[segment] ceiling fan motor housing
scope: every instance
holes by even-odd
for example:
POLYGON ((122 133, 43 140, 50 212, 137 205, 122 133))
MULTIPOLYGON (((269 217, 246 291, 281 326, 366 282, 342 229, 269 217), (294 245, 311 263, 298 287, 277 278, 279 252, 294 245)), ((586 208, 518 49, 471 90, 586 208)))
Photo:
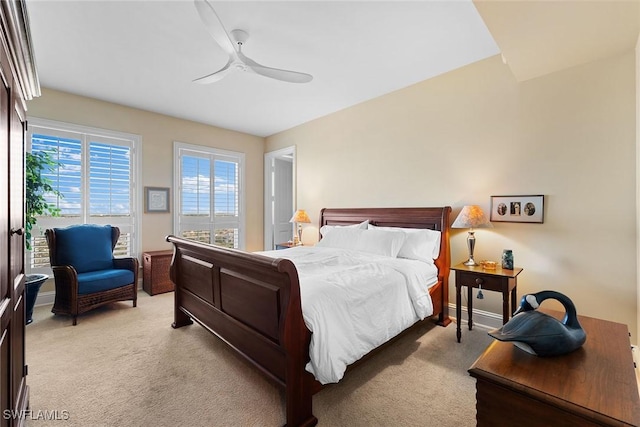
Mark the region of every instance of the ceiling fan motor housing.
POLYGON ((238 29, 233 29, 230 33, 232 39, 235 43, 236 45, 240 44, 241 45, 245 43, 248 39, 250 35, 246 32, 242 30, 238 29))

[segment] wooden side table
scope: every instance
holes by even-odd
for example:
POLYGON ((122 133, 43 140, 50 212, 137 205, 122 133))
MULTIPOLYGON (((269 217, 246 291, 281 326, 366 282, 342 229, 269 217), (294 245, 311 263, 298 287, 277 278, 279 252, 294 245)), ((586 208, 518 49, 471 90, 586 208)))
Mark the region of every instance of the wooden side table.
POLYGON ((466 285, 468 294, 467 311, 468 309, 468 327, 471 331, 473 326, 472 313, 473 308, 472 289, 477 288, 481 286, 483 290, 501 292, 503 297, 503 324, 508 321, 516 307, 517 303, 517 276, 524 269, 520 268, 515 268, 512 270, 503 269, 499 266, 494 270, 486 270, 481 266, 467 266, 462 263, 450 268, 455 271, 456 301, 457 342, 461 341, 461 287, 466 285))
POLYGON ((161 293, 169 292, 174 290, 174 285, 169 276, 169 270, 171 261, 173 254, 173 250, 163 250, 159 251, 151 251, 143 253, 143 290, 152 296, 161 293))
POLYGON ((296 247, 303 246, 313 246, 313 244, 307 245, 308 244, 303 244, 297 245, 291 242, 286 242, 282 243, 278 243, 275 245, 275 249, 278 250, 296 247))
POLYGON ((278 243, 275 245, 275 249, 278 250, 290 248, 296 246, 291 242, 286 242, 282 243, 278 243))
MULTIPOLYGON (((578 315, 580 323, 587 335, 587 340, 581 348, 565 355, 550 357, 539 357, 528 353, 507 342, 494 341, 476 361, 469 370, 469 374, 476 379, 476 419, 478 427, 491 426, 517 426, 521 427, 548 426, 640 426, 640 401, 627 325, 578 315)), ((539 310, 561 320, 564 313, 541 308, 539 310)))

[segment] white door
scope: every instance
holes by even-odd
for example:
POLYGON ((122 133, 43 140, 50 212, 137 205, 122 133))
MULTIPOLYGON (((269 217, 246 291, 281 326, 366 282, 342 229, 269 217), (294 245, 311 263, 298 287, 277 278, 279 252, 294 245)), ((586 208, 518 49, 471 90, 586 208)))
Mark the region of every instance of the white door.
POLYGON ((286 159, 276 158, 274 161, 274 196, 273 200, 274 210, 273 226, 274 232, 274 244, 290 241, 293 237, 293 230, 294 224, 289 222, 294 212, 293 203, 293 164, 291 159, 286 159))
POLYGON ((294 224, 289 222, 295 210, 295 183, 294 179, 295 167, 295 147, 283 149, 265 154, 265 228, 264 249, 269 250, 275 249, 275 244, 286 242, 293 238, 294 224))

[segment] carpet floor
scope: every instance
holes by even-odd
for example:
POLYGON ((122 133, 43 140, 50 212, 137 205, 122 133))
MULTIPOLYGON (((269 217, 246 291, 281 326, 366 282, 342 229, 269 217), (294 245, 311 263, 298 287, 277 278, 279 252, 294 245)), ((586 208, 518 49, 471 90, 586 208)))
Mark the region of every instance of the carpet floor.
MULTIPOLYGON (((174 330, 170 326, 173 319, 173 293, 150 296, 140 291, 136 309, 130 303, 115 303, 79 316, 77 326, 72 326, 70 317, 52 315, 49 306, 35 307, 32 325, 26 326, 26 359, 29 367, 30 409, 27 426, 49 426, 162 426, 282 426, 285 422, 282 391, 253 367, 239 357, 220 340, 196 324, 174 330)), ((428 321, 348 373, 340 383, 325 388, 313 398, 314 415, 319 419, 318 426, 475 426, 475 381, 466 371, 492 340, 483 329, 464 330, 462 342, 456 343, 455 322, 444 329, 428 321)))

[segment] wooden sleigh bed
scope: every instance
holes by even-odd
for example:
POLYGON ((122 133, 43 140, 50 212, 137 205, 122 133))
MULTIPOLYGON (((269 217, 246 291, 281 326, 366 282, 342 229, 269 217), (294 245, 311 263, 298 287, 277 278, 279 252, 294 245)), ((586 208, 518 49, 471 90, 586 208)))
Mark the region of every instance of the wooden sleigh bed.
MULTIPOLYGON (((172 236, 165 238, 174 245, 174 255, 171 263, 170 276, 175 285, 174 329, 191 324, 194 320, 219 337, 285 390, 286 420, 288 426, 313 426, 318 421, 312 413, 312 395, 324 387, 304 368, 308 361, 311 333, 305 325, 302 312, 298 274, 295 265, 288 259, 274 259, 261 255, 204 244, 172 236)), ((451 321, 448 314, 448 280, 450 269, 449 226, 450 206, 433 208, 385 208, 323 209, 321 213, 320 226, 357 224, 365 220, 376 226, 432 229, 441 231, 440 253, 435 263, 438 268, 438 283, 429 290, 434 306, 433 317, 440 326, 447 326, 451 321)))

